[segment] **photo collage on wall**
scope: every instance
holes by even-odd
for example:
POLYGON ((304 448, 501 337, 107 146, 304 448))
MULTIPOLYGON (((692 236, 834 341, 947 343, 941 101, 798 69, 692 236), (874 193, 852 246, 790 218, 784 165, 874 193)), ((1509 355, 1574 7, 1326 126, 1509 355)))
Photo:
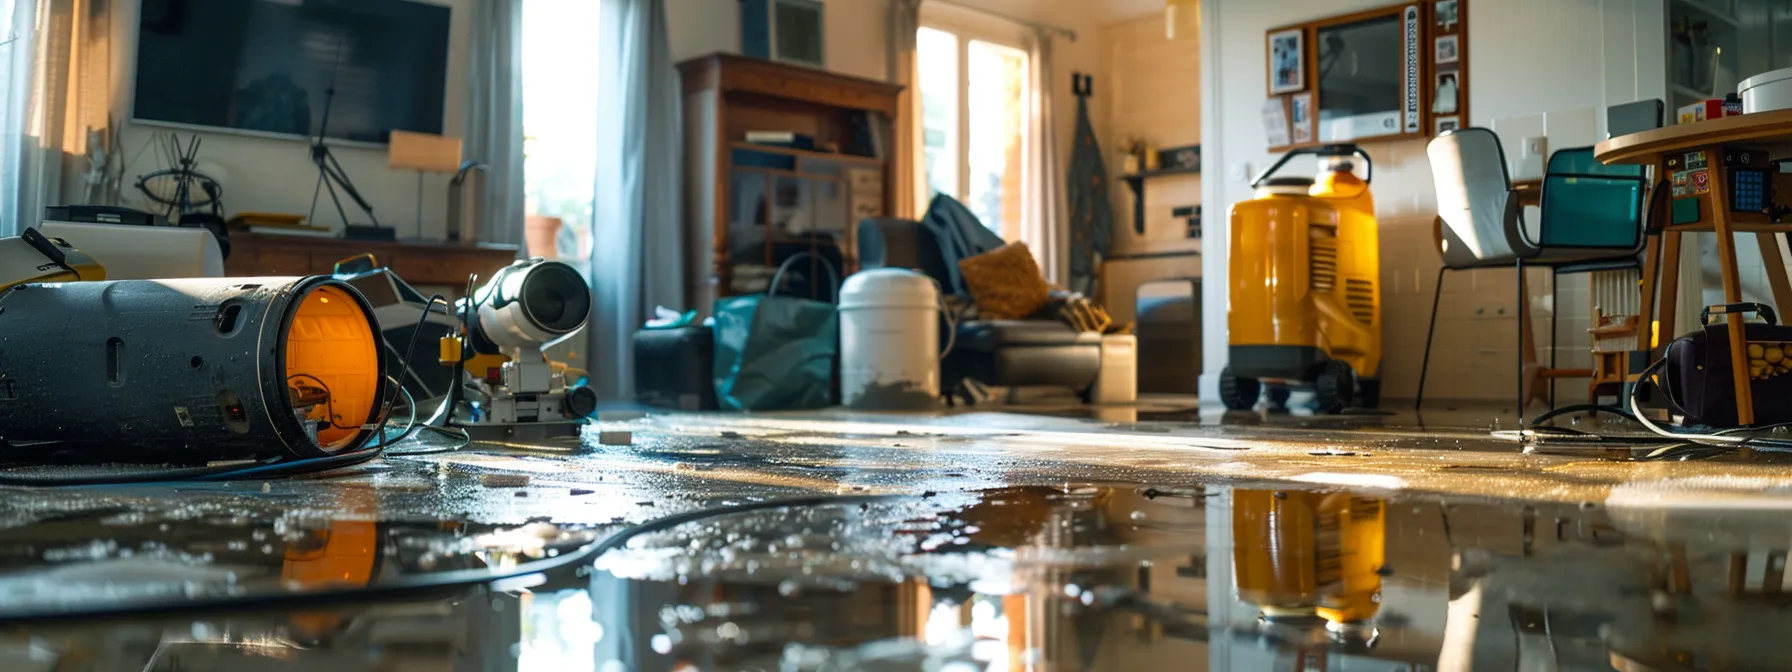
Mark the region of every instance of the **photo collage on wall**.
POLYGON ((1268 55, 1270 67, 1270 98, 1265 104, 1264 114, 1266 127, 1272 129, 1270 136, 1273 145, 1304 144, 1314 140, 1313 97, 1306 80, 1305 30, 1299 27, 1270 33, 1268 37, 1268 55))
POLYGON ((1433 0, 1431 16, 1432 45, 1430 51, 1432 80, 1431 115, 1433 136, 1463 127, 1468 114, 1467 59, 1466 0, 1433 0))
MULTIPOLYGON (((1269 150, 1278 151, 1330 142, 1406 137, 1430 137, 1466 126, 1469 118, 1467 0, 1410 0, 1402 3, 1271 28, 1265 31, 1266 95, 1261 108, 1261 120, 1269 150), (1377 50, 1399 49, 1400 79, 1394 92, 1372 88, 1386 83, 1386 73, 1360 77, 1354 68, 1334 69, 1338 62, 1358 63, 1357 49, 1377 50), (1357 94, 1327 107, 1321 96, 1329 91, 1350 91, 1357 94)), ((1387 63, 1378 52, 1374 62, 1387 63)))

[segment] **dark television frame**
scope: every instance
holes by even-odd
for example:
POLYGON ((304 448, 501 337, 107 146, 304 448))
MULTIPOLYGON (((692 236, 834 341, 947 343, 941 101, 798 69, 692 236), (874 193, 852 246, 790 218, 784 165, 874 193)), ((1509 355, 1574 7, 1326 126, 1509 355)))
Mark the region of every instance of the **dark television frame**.
MULTIPOLYGON (((182 130, 279 140, 310 142, 317 140, 315 133, 298 134, 144 118, 137 115, 136 101, 140 69, 138 60, 141 35, 141 4, 133 1, 132 6, 137 13, 127 18, 128 43, 125 47, 131 61, 122 99, 128 113, 125 120, 130 124, 182 130)), ((451 135, 448 125, 449 111, 454 102, 448 85, 454 81, 457 70, 454 45, 459 14, 452 5, 426 0, 396 0, 440 8, 449 13, 443 72, 442 135, 451 135)), ((336 137, 324 137, 324 144, 332 146, 384 149, 391 143, 359 140, 336 137)))

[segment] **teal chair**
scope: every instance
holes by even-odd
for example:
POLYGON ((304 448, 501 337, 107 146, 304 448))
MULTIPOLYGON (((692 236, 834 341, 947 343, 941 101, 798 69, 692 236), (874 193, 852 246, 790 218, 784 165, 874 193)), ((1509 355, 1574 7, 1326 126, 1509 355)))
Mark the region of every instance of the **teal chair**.
MULTIPOLYGON (((1428 145, 1443 227, 1442 248, 1444 263, 1438 276, 1416 403, 1421 407, 1444 272, 1497 267, 1516 267, 1521 277, 1525 266, 1544 266, 1559 274, 1638 267, 1645 240, 1644 224, 1649 186, 1642 166, 1601 164, 1594 157, 1593 146, 1559 150, 1550 157, 1541 190, 1540 218, 1533 237, 1512 187, 1498 136, 1486 128, 1469 128, 1443 133, 1428 145)), ((1519 366, 1519 416, 1524 416, 1522 357, 1519 366)), ((1552 312, 1550 362, 1553 369, 1556 321, 1552 312)), ((1523 310, 1527 299, 1520 293, 1517 303, 1523 310)), ((1520 343, 1524 321, 1519 319, 1520 343)), ((1655 189, 1657 199, 1666 190, 1655 189)))

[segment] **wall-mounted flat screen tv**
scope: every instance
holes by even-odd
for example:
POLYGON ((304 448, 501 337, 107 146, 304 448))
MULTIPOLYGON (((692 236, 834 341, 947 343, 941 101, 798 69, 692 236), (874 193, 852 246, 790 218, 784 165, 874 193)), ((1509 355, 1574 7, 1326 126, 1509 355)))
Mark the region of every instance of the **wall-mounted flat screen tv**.
POLYGON ((406 0, 142 0, 137 41, 133 112, 135 120, 275 134, 314 136, 323 122, 327 92, 334 88, 326 137, 383 144, 393 129, 438 134, 443 132, 451 8, 406 0))

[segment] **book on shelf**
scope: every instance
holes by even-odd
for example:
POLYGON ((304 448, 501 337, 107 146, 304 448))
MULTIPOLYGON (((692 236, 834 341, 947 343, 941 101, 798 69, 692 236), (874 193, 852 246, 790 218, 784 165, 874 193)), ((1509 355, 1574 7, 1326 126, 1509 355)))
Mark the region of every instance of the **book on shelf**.
POLYGON ((808 135, 789 131, 747 131, 745 135, 746 143, 805 150, 813 150, 815 146, 814 138, 808 135))

